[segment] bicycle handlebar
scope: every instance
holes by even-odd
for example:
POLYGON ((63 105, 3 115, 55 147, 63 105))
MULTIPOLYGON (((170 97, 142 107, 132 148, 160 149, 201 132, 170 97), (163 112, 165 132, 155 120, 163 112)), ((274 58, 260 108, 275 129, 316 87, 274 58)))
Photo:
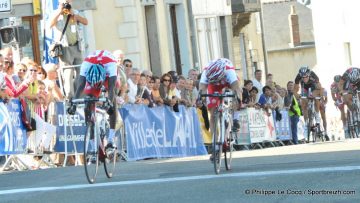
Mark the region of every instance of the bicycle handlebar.
POLYGON ((75 99, 71 100, 70 103, 75 104, 81 104, 87 102, 99 102, 97 101, 103 102, 107 102, 109 101, 108 98, 104 97, 99 98, 91 97, 84 97, 86 98, 75 99))

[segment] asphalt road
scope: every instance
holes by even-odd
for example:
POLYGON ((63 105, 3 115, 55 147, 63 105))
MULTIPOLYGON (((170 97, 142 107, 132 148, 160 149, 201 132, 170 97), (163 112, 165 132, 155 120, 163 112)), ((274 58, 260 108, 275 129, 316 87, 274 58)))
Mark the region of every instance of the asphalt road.
POLYGON ((157 159, 133 162, 121 162, 118 166, 115 178, 107 179, 102 168, 99 172, 97 183, 91 185, 87 183, 82 166, 7 173, 0 174, 0 202, 131 202, 360 202, 360 139, 347 141, 279 147, 257 150, 236 152, 231 171, 222 170, 220 175, 214 175, 213 166, 206 156, 175 159, 157 159))

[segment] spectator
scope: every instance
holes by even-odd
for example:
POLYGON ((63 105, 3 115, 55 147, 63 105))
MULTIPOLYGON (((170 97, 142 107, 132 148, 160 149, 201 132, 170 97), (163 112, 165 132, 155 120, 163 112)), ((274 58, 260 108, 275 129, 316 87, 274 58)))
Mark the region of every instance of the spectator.
POLYGON ((130 59, 125 59, 123 62, 124 67, 125 65, 125 73, 127 78, 129 78, 131 73, 132 65, 132 61, 130 59))
POLYGON ((272 102, 272 109, 283 109, 284 107, 284 102, 282 98, 276 91, 272 90, 272 98, 271 96, 272 102))
POLYGON ((162 98, 161 97, 159 89, 161 84, 160 78, 156 76, 153 76, 153 79, 152 79, 154 82, 153 88, 151 92, 152 97, 154 101, 157 105, 162 105, 164 102, 162 98))
POLYGON ((4 73, 0 71, 0 102, 2 102, 6 99, 8 98, 7 94, 5 90, 6 90, 7 86, 5 78, 5 74, 4 73))
POLYGON ((149 105, 147 106, 152 107, 154 106, 153 101, 151 97, 151 95, 147 87, 147 82, 146 84, 147 78, 148 77, 144 74, 141 74, 140 79, 138 85, 137 97, 141 98, 139 104, 149 105))
POLYGON ((11 47, 6 47, 2 49, 1 52, 1 53, 4 58, 4 60, 5 60, 13 62, 13 52, 11 47))
POLYGON ((189 106, 191 102, 190 99, 189 90, 186 89, 186 78, 184 76, 180 75, 178 78, 178 81, 176 85, 176 88, 180 94, 179 103, 186 106, 189 106))
POLYGON ((176 103, 177 99, 176 101, 175 97, 170 96, 169 91, 170 93, 170 84, 172 81, 171 75, 167 73, 163 75, 161 79, 161 84, 159 90, 161 98, 166 105, 173 107, 176 103))
POLYGON ((44 67, 47 73, 47 78, 43 81, 46 87, 46 91, 48 94, 48 99, 47 97, 48 103, 48 108, 47 113, 48 111, 48 117, 47 121, 52 124, 56 124, 56 111, 55 106, 56 108, 56 102, 62 101, 63 100, 63 96, 61 91, 59 87, 56 83, 57 78, 57 65, 55 64, 46 64, 45 67, 44 67))
POLYGON ((15 70, 15 76, 16 76, 18 77, 13 77, 15 82, 16 80, 18 84, 19 83, 23 81, 24 81, 26 73, 27 73, 27 67, 26 65, 22 63, 18 63, 17 65, 16 63, 15 70))
MULTIPOLYGON (((6 73, 5 79, 7 88, 6 87, 6 92, 9 97, 14 97, 14 98, 18 97, 25 91, 34 80, 34 78, 32 77, 26 77, 29 79, 25 80, 18 85, 17 86, 13 78, 14 70, 13 64, 12 61, 9 65, 5 66, 4 72, 6 73)), ((36 75, 36 70, 35 73, 36 75)))
POLYGON ((145 70, 141 73, 144 74, 146 77, 146 83, 150 83, 149 82, 151 79, 153 75, 153 73, 149 70, 145 70))
POLYGON ((290 117, 290 123, 292 139, 294 144, 298 144, 297 127, 299 120, 300 115, 301 117, 301 112, 300 107, 296 98, 293 93, 292 91, 290 95, 291 95, 290 100, 291 102, 289 108, 289 113, 288 113, 290 117))
POLYGON ((46 87, 44 82, 40 80, 38 80, 38 86, 37 99, 34 104, 34 112, 41 118, 45 120, 45 113, 47 110, 48 106, 48 94, 46 91, 46 87))
POLYGON ((1 53, 0 55, 0 72, 1 72, 5 71, 3 70, 4 68, 4 57, 1 53))
POLYGON ((253 87, 253 84, 251 80, 245 80, 244 85, 243 91, 242 93, 242 97, 243 101, 242 102, 245 106, 246 108, 247 104, 249 104, 250 100, 250 91, 253 87))
POLYGON ((127 77, 125 71, 125 67, 123 64, 124 55, 122 51, 123 50, 115 50, 113 53, 113 55, 116 59, 117 60, 118 76, 118 81, 120 81, 119 85, 120 85, 119 93, 118 91, 117 94, 118 95, 122 98, 116 98, 123 101, 126 95, 127 87, 127 77))
POLYGON ((262 90, 263 92, 263 93, 260 97, 258 102, 259 106, 265 110, 268 114, 269 116, 272 109, 272 89, 268 86, 264 86, 262 90))
POLYGON ((195 69, 190 69, 188 72, 188 78, 192 80, 193 82, 193 87, 197 89, 195 90, 198 90, 199 81, 198 77, 199 75, 199 71, 195 69))
POLYGON ((285 98, 284 99, 284 104, 285 108, 289 108, 291 104, 292 100, 293 93, 294 87, 294 82, 292 81, 288 81, 287 86, 287 93, 285 98))
MULTIPOLYGON (((54 13, 50 21, 50 28, 56 28, 56 40, 60 40, 60 37, 68 18, 70 18, 61 42, 63 46, 63 55, 59 57, 61 67, 62 66, 66 66, 79 65, 83 62, 83 58, 80 45, 82 40, 79 34, 79 25, 88 25, 88 20, 84 17, 80 15, 79 11, 72 8, 68 9, 64 7, 64 3, 69 3, 71 6, 72 0, 59 0, 58 9, 54 13)), ((63 70, 63 75, 66 79, 64 83, 65 96, 68 98, 72 97, 74 93, 74 68, 63 70)), ((75 67, 76 72, 76 76, 78 78, 80 69, 75 67)))
MULTIPOLYGON (((255 74, 255 79, 252 80, 253 86, 257 88, 258 90, 262 90, 263 88, 263 84, 261 82, 262 75, 262 71, 258 69, 257 69, 254 74, 255 74)), ((259 101, 260 95, 262 94, 258 93, 257 95, 257 99, 255 100, 259 101)))
POLYGON ((188 95, 190 104, 190 106, 194 106, 196 105, 196 101, 198 94, 198 92, 194 84, 194 81, 191 79, 187 79, 186 82, 186 88, 188 92, 189 96, 188 95))
POLYGON ((249 103, 245 106, 249 107, 260 108, 260 107, 257 103, 257 102, 256 98, 257 100, 258 89, 256 87, 252 87, 252 89, 250 91, 249 103))
POLYGON ((56 82, 57 78, 58 80, 57 70, 58 66, 55 64, 46 64, 45 67, 46 73, 47 71, 47 76, 45 80, 43 82, 45 83, 46 89, 49 95, 49 102, 53 101, 54 102, 61 101, 63 100, 63 96, 61 91, 59 87, 56 82))
POLYGON ((39 66, 38 69, 37 75, 37 79, 40 81, 45 80, 47 77, 47 73, 45 69, 43 67, 39 66))
POLYGON ((273 74, 269 73, 268 73, 266 77, 266 84, 264 84, 272 88, 273 89, 274 89, 276 84, 273 80, 273 74))
POLYGON ((140 70, 136 68, 132 68, 131 71, 130 76, 128 80, 128 86, 129 90, 128 95, 128 102, 133 104, 135 103, 137 104, 141 102, 141 98, 137 97, 138 88, 137 84, 138 85, 140 78, 140 70))

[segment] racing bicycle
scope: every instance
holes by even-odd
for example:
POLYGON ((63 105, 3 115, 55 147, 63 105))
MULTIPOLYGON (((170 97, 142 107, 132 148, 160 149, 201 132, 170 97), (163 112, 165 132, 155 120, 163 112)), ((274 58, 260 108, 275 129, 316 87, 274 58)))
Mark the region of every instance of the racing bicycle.
POLYGON ((109 130, 109 124, 107 120, 107 111, 111 106, 109 99, 105 97, 104 93, 105 91, 103 89, 103 94, 98 98, 90 96, 86 96, 85 98, 77 99, 72 99, 71 104, 77 105, 81 104, 85 104, 84 113, 85 111, 85 121, 87 128, 84 140, 84 164, 85 172, 88 182, 91 184, 95 182, 99 166, 102 163, 104 163, 105 174, 110 179, 113 175, 115 170, 117 159, 118 152, 116 147, 109 150, 105 150, 105 137, 109 130))
POLYGON ((234 148, 235 139, 232 130, 231 132, 233 119, 232 120, 233 110, 232 112, 233 98, 236 96, 228 91, 223 94, 216 92, 212 94, 201 94, 200 97, 214 97, 219 98, 220 104, 216 108, 214 112, 214 126, 212 134, 213 139, 212 144, 212 154, 215 173, 218 174, 220 173, 222 153, 224 153, 225 164, 226 170, 231 170, 232 153, 235 149, 234 148))

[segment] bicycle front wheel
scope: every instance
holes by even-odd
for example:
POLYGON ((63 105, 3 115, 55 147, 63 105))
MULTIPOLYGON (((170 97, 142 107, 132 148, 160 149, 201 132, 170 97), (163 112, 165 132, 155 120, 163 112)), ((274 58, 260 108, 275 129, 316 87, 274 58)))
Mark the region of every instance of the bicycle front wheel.
POLYGON ((99 162, 99 156, 98 143, 96 142, 94 124, 93 122, 89 122, 88 125, 84 140, 84 162, 85 172, 87 179, 90 184, 94 183, 95 181, 98 170, 99 162))
MULTIPOLYGON (((116 167, 116 163, 118 158, 118 151, 116 147, 114 149, 108 150, 104 153, 106 153, 104 164, 104 167, 106 175, 108 178, 112 178, 116 167)), ((117 140, 117 136, 115 136, 114 141, 114 143, 118 143, 117 140)))
POLYGON ((223 130, 222 128, 221 121, 221 117, 218 112, 215 116, 214 123, 213 142, 213 160, 215 173, 218 174, 220 173, 221 163, 221 157, 223 149, 223 144, 221 141, 221 134, 223 130))
POLYGON ((228 134, 229 134, 226 140, 225 139, 226 146, 225 144, 226 148, 224 148, 225 162, 226 170, 231 170, 232 154, 233 151, 235 151, 234 147, 234 143, 235 141, 233 132, 229 132, 228 134))

